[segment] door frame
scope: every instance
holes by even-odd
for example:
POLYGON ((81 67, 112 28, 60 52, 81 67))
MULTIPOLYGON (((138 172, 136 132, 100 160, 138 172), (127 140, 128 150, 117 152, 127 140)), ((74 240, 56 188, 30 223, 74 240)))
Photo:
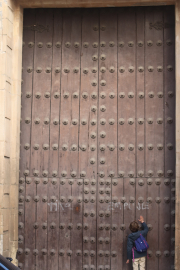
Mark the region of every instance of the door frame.
MULTIPOLYGON (((0 117, 3 113, 4 107, 10 115, 10 124, 5 123, 8 121, 2 121, 2 126, 3 134, 8 136, 2 142, 3 155, 0 156, 0 164, 4 169, 5 175, 3 185, 8 187, 9 193, 9 206, 7 207, 0 206, 0 211, 4 208, 4 215, 9 217, 10 230, 9 239, 9 254, 15 259, 18 246, 18 199, 19 179, 20 137, 20 124, 21 102, 21 77, 22 55, 23 11, 24 8, 48 8, 93 7, 138 6, 175 5, 175 57, 176 73, 175 77, 176 85, 176 111, 175 115, 176 119, 176 128, 175 132, 176 140, 176 198, 175 241, 175 269, 180 269, 180 106, 177 105, 180 103, 180 74, 177 73, 180 69, 180 0, 167 0, 169 1, 153 0, 147 2, 147 0, 142 0, 137 2, 134 0, 129 1, 121 0, 100 0, 96 1, 88 0, 69 0, 65 1, 61 0, 44 0, 40 1, 30 0, 6 0, 2 5, 3 22, 2 31, 0 34, 4 39, 0 40, 4 46, 7 46, 3 55, 4 63, 7 66, 4 73, 0 71, 0 89, 10 89, 11 98, 8 102, 3 99, 2 101, 5 106, 0 106, 0 117), (8 47, 12 50, 8 52, 7 47, 8 47), (7 127, 8 126, 9 133, 7 135, 7 127)), ((0 226, 0 234, 4 235, 5 227, 5 219, 0 226)), ((1 245, 5 245, 1 237, 0 242, 0 251, 1 249, 1 245)))

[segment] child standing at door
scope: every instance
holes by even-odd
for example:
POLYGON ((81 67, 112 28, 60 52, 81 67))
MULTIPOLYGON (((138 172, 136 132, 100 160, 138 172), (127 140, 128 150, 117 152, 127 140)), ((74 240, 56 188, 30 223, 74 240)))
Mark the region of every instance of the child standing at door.
POLYGON ((145 270, 145 256, 147 256, 147 250, 143 252, 139 252, 134 248, 135 246, 135 240, 137 240, 140 236, 141 234, 144 238, 146 236, 148 232, 148 228, 145 222, 144 223, 144 219, 141 215, 139 221, 140 222, 142 223, 142 229, 143 230, 139 231, 139 227, 138 222, 135 221, 131 222, 129 227, 132 233, 130 234, 129 234, 127 242, 127 259, 126 263, 128 264, 130 259, 133 259, 133 263, 132 261, 133 266, 133 270, 138 270, 138 265, 140 266, 140 270, 145 270))

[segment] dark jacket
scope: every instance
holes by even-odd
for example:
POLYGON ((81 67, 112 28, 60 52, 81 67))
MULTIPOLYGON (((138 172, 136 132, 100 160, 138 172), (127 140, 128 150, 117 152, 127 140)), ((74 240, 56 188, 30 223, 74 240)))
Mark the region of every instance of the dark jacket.
MULTIPOLYGON (((132 253, 132 249, 135 245, 134 241, 140 236, 141 233, 144 238, 146 236, 148 232, 148 228, 145 222, 143 222, 142 225, 142 230, 140 231, 129 234, 127 242, 127 259, 131 259, 133 258, 132 253)), ((138 252, 135 249, 134 252, 134 258, 138 258, 143 257, 147 255, 147 251, 142 253, 138 252)))

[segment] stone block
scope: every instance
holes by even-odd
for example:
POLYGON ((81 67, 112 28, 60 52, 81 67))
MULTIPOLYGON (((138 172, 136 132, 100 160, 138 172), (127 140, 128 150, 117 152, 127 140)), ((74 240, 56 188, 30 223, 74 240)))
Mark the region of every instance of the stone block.
POLYGON ((4 183, 4 155, 0 156, 0 185, 3 185, 4 183))
POLYGON ((5 74, 6 74, 8 78, 12 78, 12 51, 11 49, 7 47, 6 56, 6 65, 5 74))
POLYGON ((7 36, 6 39, 6 44, 5 42, 6 48, 7 51, 7 48, 11 49, 12 51, 13 47, 13 40, 7 36))
POLYGON ((17 266, 18 266, 18 262, 16 258, 16 255, 18 247, 18 241, 10 241, 10 257, 13 258, 13 264, 17 266))
POLYGON ((0 186, 3 185, 4 181, 3 177, 4 169, 4 156, 2 156, 4 155, 0 156, 0 186))
POLYGON ((5 143, 4 141, 0 141, 0 158, 4 159, 4 155, 5 143))
POLYGON ((0 235, 3 235, 3 215, 1 211, 0 216, 0 235))
POLYGON ((19 189, 18 191, 18 185, 11 185, 10 188, 10 208, 13 209, 17 209, 18 207, 18 198, 19 194, 18 193, 19 189))
POLYGON ((11 159, 11 184, 14 185, 18 185, 19 183, 19 158, 17 153, 17 158, 15 158, 11 159))
MULTIPOLYGON (((2 209, 2 203, 3 199, 4 189, 2 184, 0 184, 0 209, 2 209)), ((0 227, 2 225, 1 222, 1 216, 2 212, 0 215, 0 227)), ((1 235, 1 231, 0 233, 1 235)), ((3 216, 2 217, 3 219, 3 216)))
POLYGON ((6 184, 10 184, 10 159, 8 158, 4 158, 3 161, 3 165, 1 177, 1 183, 6 184))
POLYGON ((17 164, 16 160, 13 159, 19 159, 18 154, 18 148, 20 148, 20 143, 17 144, 17 137, 13 137, 15 138, 10 138, 12 139, 11 142, 11 167, 13 170, 14 171, 16 170, 14 166, 16 165, 14 164, 17 164))
POLYGON ((16 2, 13 0, 8 0, 6 1, 9 8, 14 12, 14 9, 17 8, 16 2))
MULTIPOLYGON (((179 149, 177 149, 176 154, 176 178, 178 178, 179 180, 180 176, 180 154, 179 149)), ((180 140, 178 139, 176 139, 176 147, 179 147, 180 143, 180 140)), ((176 134, 179 136, 180 136, 180 134, 176 134)))
POLYGON ((5 141, 10 141, 11 135, 10 134, 11 124, 11 120, 5 117, 5 123, 4 121, 5 131, 5 141))
POLYGON ((11 92, 11 86, 10 84, 6 82, 6 88, 9 90, 5 90, 5 117, 9 119, 11 119, 11 95, 10 90, 11 92))
POLYGON ((2 5, 2 18, 6 18, 7 19, 11 22, 13 23, 14 16, 12 8, 10 7, 11 6, 6 3, 8 2, 3 2, 2 5))
POLYGON ((5 142, 5 126, 4 128, 5 117, 0 115, 0 122, 2 126, 2 128, 0 134, 0 140, 1 142, 5 142))
POLYGON ((11 22, 6 18, 2 19, 3 34, 3 35, 7 35, 9 38, 13 38, 13 23, 11 22))
POLYGON ((3 251, 9 250, 9 231, 7 231, 3 233, 3 251))
POLYGON ((9 257, 10 252, 9 249, 7 250, 3 250, 3 256, 5 257, 9 257))
POLYGON ((10 158, 10 142, 6 141, 5 142, 4 155, 5 158, 10 158))
POLYGON ((5 75, 6 73, 6 53, 5 52, 1 52, 0 55, 0 63, 1 61, 0 69, 0 73, 5 75))
POLYGON ((10 237, 11 241, 18 241, 18 209, 14 209, 13 212, 11 209, 11 216, 10 231, 10 237))
POLYGON ((7 209, 5 210, 9 209, 10 203, 10 198, 9 194, 7 195, 8 194, 3 194, 2 203, 2 209, 7 209))
MULTIPOLYGON (((0 67, 0 72, 2 75, 6 75, 9 79, 7 80, 10 81, 12 74, 12 50, 7 47, 7 51, 5 52, 1 52, 0 55, 1 66, 0 67)), ((3 87, 2 89, 4 89, 3 87)))
POLYGON ((10 158, 10 147, 11 131, 11 120, 6 118, 5 118, 4 122, 5 126, 5 144, 4 155, 7 159, 7 157, 10 158))
MULTIPOLYGON (((11 86, 11 78, 8 78, 6 74, 2 74, 0 71, 0 90, 2 90, 6 89, 6 83, 9 83, 11 86)), ((1 58, 1 53, 0 55, 0 60, 1 58)))
MULTIPOLYGON (((3 124, 4 124, 5 112, 5 105, 6 95, 5 90, 0 90, 0 119, 2 116, 3 120, 3 124)), ((1 133, 0 135, 0 140, 4 140, 4 135, 3 138, 1 133)), ((2 128, 4 125, 2 127, 2 121, 1 124, 2 128)), ((3 130, 1 130, 1 132, 2 133, 3 130)))
POLYGON ((8 194, 6 193, 10 194, 10 185, 8 184, 3 184, 3 185, 4 194, 5 193, 8 194))
POLYGON ((0 91, 0 116, 5 117, 9 119, 11 119, 11 92, 10 94, 11 89, 11 85, 9 83, 5 82, 5 89, 1 90, 0 91))
POLYGON ((10 212, 9 208, 7 209, 2 209, 3 219, 3 233, 5 231, 9 231, 9 225, 11 221, 10 220, 10 212))

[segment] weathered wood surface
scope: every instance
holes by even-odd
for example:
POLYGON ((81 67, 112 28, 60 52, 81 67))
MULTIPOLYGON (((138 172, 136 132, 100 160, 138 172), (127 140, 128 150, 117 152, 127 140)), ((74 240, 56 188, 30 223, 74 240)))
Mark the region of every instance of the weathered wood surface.
POLYGON ((147 262, 147 269, 170 269, 174 262, 174 248, 175 168, 175 113, 174 44, 174 7, 137 7, 139 8, 107 9, 52 9, 26 10, 24 24, 22 104, 19 218, 19 248, 18 252, 19 266, 23 269, 61 269, 65 270, 76 269, 106 269, 132 269, 132 264, 126 265, 126 246, 130 222, 137 219, 141 213, 147 222, 150 229, 147 239, 150 246, 149 252, 150 258, 147 262))

